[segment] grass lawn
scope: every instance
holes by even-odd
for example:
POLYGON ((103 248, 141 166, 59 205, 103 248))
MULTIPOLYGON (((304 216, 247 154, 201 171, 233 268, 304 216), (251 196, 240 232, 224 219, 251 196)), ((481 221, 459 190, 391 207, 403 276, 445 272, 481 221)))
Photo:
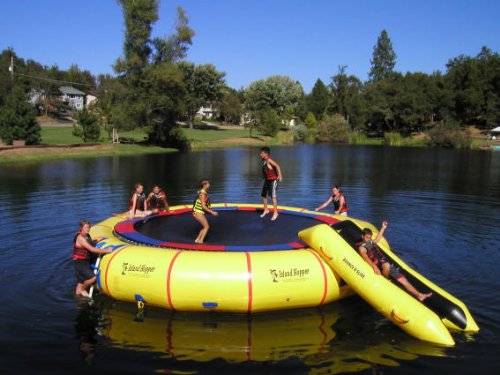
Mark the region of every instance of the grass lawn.
POLYGON ((145 154, 156 154, 172 152, 177 150, 151 146, 146 146, 135 144, 108 144, 104 145, 82 145, 79 147, 49 147, 33 148, 27 147, 13 150, 1 151, 0 165, 15 165, 51 161, 77 159, 101 157, 122 156, 135 156, 145 154))
POLYGON ((82 144, 84 143, 81 138, 77 137, 72 134, 73 128, 72 126, 58 125, 53 126, 42 126, 41 129, 42 144, 52 145, 56 145, 67 144, 67 145, 74 144, 82 144))
MULTIPOLYGON (((196 143, 203 142, 212 142, 224 139, 245 138, 249 137, 249 131, 246 129, 197 129, 182 128, 183 132, 189 140, 196 143)), ((70 126, 58 126, 43 126, 41 132, 42 140, 42 144, 52 145, 71 144, 83 144, 82 140, 72 134, 73 128, 70 126)), ((118 135, 122 138, 132 139, 137 142, 140 142, 144 141, 147 135, 143 129, 137 129, 130 131, 120 131, 118 135)), ((101 138, 106 135, 101 133, 101 138)), ((256 135, 254 131, 252 135, 256 135)))
MULTIPOLYGON (((196 129, 182 128, 183 132, 190 141, 201 142, 211 142, 226 139, 240 138, 249 137, 249 130, 243 128, 241 129, 196 129)), ((254 131, 254 135, 256 135, 254 131)))
MULTIPOLYGON (((47 145, 60 145, 64 144, 68 145, 75 144, 84 144, 83 140, 77 137, 72 134, 73 128, 72 126, 56 125, 54 126, 42 126, 41 128, 42 144, 47 145)), ((120 137, 131 139, 137 142, 143 142, 146 136, 146 132, 140 128, 135 130, 118 132, 120 137)), ((101 131, 101 139, 102 143, 107 143, 103 138, 107 138, 107 134, 101 131)))

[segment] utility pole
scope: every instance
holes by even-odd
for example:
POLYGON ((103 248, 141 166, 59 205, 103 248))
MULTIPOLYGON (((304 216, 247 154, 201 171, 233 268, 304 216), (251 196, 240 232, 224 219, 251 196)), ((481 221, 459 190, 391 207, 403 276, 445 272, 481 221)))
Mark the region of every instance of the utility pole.
POLYGON ((13 81, 14 71, 14 63, 13 56, 11 56, 10 67, 9 65, 9 70, 11 74, 11 78, 13 81))

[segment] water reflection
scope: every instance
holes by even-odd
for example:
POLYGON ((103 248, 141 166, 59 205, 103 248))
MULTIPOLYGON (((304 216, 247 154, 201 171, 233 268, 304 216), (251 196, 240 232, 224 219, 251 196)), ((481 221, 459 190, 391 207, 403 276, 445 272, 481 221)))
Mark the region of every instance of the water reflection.
POLYGON ((98 342, 97 335, 101 325, 102 319, 102 308, 98 306, 89 303, 85 300, 79 300, 78 313, 75 320, 75 335, 79 342, 79 348, 82 358, 88 365, 92 365, 94 363, 96 352, 96 346, 98 342))
POLYGON ((117 303, 111 308, 102 308, 102 318, 107 322, 99 331, 100 335, 110 339, 114 346, 130 350, 164 353, 169 358, 184 361, 209 362, 220 358, 228 362, 277 362, 291 360, 299 360, 310 368, 313 373, 321 374, 360 371, 377 365, 398 366, 400 360, 412 360, 420 356, 444 356, 445 349, 401 335, 396 342, 388 342, 386 337, 366 333, 366 337, 353 325, 353 319, 361 317, 359 313, 351 314, 352 303, 342 304, 332 304, 318 308, 250 315, 232 314, 191 313, 166 312, 154 309, 146 313, 142 321, 136 319, 136 312, 129 304, 117 303))

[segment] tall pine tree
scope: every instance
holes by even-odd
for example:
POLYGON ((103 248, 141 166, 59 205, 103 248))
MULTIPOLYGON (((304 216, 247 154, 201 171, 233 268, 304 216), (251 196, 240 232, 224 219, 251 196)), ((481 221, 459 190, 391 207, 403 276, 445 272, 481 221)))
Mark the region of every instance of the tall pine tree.
POLYGON ((315 84, 311 92, 307 97, 307 106, 308 112, 312 113, 316 119, 321 119, 327 107, 330 100, 330 94, 327 88, 320 78, 318 79, 315 84))
POLYGON ((386 78, 390 77, 393 71, 396 61, 397 56, 393 49, 392 43, 390 39, 386 30, 383 30, 378 38, 377 43, 373 49, 373 57, 371 61, 371 68, 369 75, 370 80, 375 81, 386 78))

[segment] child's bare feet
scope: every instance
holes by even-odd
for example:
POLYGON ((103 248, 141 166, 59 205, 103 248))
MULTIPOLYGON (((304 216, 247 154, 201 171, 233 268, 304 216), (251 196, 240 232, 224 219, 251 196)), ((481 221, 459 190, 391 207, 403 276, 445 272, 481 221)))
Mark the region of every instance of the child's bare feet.
POLYGON ((82 290, 79 295, 80 297, 85 298, 90 298, 90 296, 87 291, 82 290))
POLYGON ((422 302, 423 301, 428 298, 432 296, 432 293, 419 293, 418 296, 418 300, 422 302))
POLYGON ((275 221, 278 217, 278 213, 279 212, 275 211, 271 219, 271 221, 275 221))
POLYGON ((262 218, 266 216, 266 215, 270 213, 268 212, 270 211, 267 210, 263 211, 263 213, 259 216, 262 218))

